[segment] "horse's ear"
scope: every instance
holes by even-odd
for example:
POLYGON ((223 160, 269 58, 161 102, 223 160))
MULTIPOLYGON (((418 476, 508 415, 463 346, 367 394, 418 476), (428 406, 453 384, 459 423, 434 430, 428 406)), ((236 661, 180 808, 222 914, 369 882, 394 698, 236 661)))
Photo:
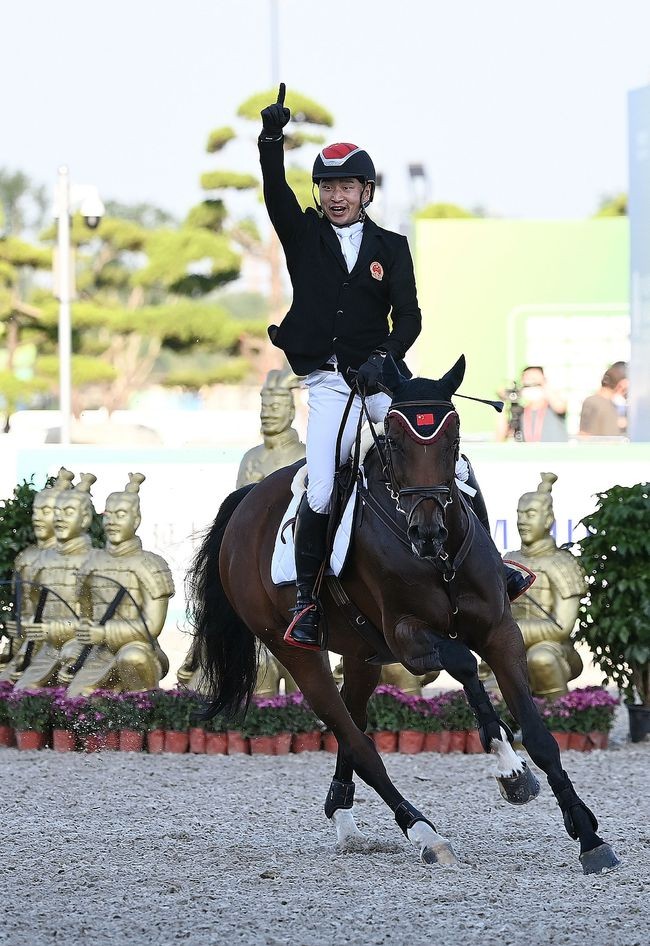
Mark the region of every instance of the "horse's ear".
POLYGON ((466 366, 465 356, 462 354, 452 368, 441 378, 439 383, 444 386, 446 392, 449 399, 456 392, 463 380, 466 366))
POLYGON ((381 381, 382 387, 388 390, 391 395, 404 383, 408 380, 408 377, 401 372, 392 355, 389 351, 384 361, 381 381))

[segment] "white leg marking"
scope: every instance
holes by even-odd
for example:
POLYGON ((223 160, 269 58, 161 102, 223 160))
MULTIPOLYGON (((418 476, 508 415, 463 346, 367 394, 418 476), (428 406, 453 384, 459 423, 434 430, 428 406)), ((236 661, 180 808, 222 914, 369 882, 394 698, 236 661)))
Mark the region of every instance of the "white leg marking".
POLYGON ((357 827, 351 809, 337 809, 333 814, 331 820, 336 828, 338 844, 345 846, 351 843, 357 842, 364 837, 357 827))
POLYGON ((497 773, 497 777, 512 777, 517 774, 521 773, 524 769, 524 761, 514 751, 506 735, 505 731, 501 728, 502 737, 500 740, 496 739, 492 739, 491 744, 491 751, 496 757, 497 773))
POLYGON ((448 840, 439 834, 429 825, 423 821, 418 821, 411 828, 407 829, 408 838, 417 849, 424 863, 438 863, 442 865, 457 865, 457 860, 448 840))

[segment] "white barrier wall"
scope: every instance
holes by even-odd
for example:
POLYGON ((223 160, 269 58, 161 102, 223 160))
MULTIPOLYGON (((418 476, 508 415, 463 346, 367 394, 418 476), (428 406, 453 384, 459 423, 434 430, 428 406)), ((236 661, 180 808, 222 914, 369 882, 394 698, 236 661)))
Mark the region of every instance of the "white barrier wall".
MULTIPOLYGON (((144 547, 162 555, 170 563, 177 591, 170 608, 162 645, 170 654, 173 669, 166 682, 171 681, 188 644, 183 635, 185 602, 183 592, 183 578, 202 532, 213 520, 221 502, 234 486, 243 448, 185 448, 68 446, 53 445, 25 448, 10 447, 5 440, 0 467, 0 499, 11 495, 15 484, 31 477, 38 489, 62 464, 77 474, 90 471, 98 477, 92 493, 96 509, 101 513, 108 493, 125 488, 129 472, 142 472, 147 478, 141 488, 142 523, 139 532, 144 547)), ((559 545, 581 535, 579 520, 594 509, 594 494, 615 484, 628 485, 650 479, 650 444, 609 443, 605 444, 579 443, 566 445, 465 443, 462 448, 473 464, 488 505, 494 539, 500 551, 519 547, 516 519, 516 504, 521 493, 535 490, 541 471, 552 471, 559 477, 553 491, 557 526, 556 537, 559 545)))

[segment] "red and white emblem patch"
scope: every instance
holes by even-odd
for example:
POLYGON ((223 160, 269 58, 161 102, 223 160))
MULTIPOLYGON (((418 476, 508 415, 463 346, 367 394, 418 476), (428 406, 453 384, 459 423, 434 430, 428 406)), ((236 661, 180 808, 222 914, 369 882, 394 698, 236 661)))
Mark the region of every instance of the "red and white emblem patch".
POLYGON ((384 271, 382 265, 377 261, 373 261, 370 265, 370 272, 372 277, 380 281, 383 279, 384 271))
POLYGON ((426 426, 434 424, 434 415, 431 413, 417 413, 416 416, 416 426, 426 426))

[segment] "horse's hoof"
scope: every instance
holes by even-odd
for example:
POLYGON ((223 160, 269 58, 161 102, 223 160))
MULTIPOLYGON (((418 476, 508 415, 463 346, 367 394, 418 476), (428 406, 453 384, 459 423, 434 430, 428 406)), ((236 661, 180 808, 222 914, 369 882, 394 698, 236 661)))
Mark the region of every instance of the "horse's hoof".
POLYGON ((443 866, 455 866, 458 862, 450 843, 440 844, 440 845, 423 847, 420 853, 420 856, 423 863, 429 865, 438 863, 443 866))
POLYGON ((584 874, 597 874, 614 870, 620 865, 620 861, 609 844, 603 843, 597 847, 580 855, 579 859, 582 865, 584 874))
POLYGON ((527 803, 539 795, 540 789, 540 783, 524 761, 522 771, 512 776, 496 776, 500 792, 503 798, 510 803, 516 805, 522 805, 527 803))

